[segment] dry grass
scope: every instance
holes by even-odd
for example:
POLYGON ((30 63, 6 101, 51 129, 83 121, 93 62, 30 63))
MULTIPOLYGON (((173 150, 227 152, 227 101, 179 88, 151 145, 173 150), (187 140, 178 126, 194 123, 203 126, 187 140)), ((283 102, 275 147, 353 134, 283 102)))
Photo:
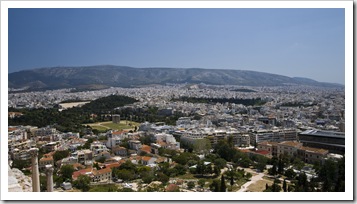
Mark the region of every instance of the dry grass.
POLYGON ((269 184, 267 185, 272 185, 273 182, 269 180, 263 179, 264 180, 260 180, 254 183, 249 186, 248 187, 248 191, 253 192, 263 192, 265 190, 267 182, 269 184))
POLYGON ((133 130, 135 126, 139 126, 139 123, 133 122, 134 121, 129 121, 121 120, 119 124, 114 123, 110 121, 108 122, 101 122, 88 124, 84 124, 84 125, 88 125, 92 127, 94 129, 96 129, 100 131, 105 131, 109 129, 115 130, 119 130, 119 131, 124 129, 129 130, 133 130))

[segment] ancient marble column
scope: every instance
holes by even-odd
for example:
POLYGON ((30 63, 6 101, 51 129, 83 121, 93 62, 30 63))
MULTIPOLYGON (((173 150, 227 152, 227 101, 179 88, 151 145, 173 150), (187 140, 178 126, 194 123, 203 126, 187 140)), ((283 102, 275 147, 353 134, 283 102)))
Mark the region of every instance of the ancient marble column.
POLYGON ((46 169, 47 185, 47 192, 53 192, 53 173, 54 169, 53 169, 52 165, 46 165, 46 169))
POLYGON ((38 157, 38 148, 32 148, 29 150, 30 156, 31 154, 32 170, 32 186, 33 192, 40 192, 40 181, 39 176, 40 176, 39 172, 38 157))

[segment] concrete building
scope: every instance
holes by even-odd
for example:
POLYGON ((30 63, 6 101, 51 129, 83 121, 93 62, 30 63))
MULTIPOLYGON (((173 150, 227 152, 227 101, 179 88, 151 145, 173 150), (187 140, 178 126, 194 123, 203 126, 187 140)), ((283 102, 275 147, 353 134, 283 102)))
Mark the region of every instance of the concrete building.
POLYGON ((125 131, 111 131, 107 133, 107 139, 106 146, 110 149, 115 146, 117 146, 121 144, 122 140, 123 140, 128 137, 127 132, 125 131))
POLYGON ((263 141, 265 142, 258 143, 257 146, 257 152, 265 152, 265 156, 275 156, 279 157, 281 155, 287 155, 291 157, 295 157, 300 158, 303 162, 313 164, 317 162, 318 163, 322 164, 327 157, 329 152, 325 149, 321 149, 309 147, 305 147, 302 143, 295 141, 286 141, 278 143, 277 142, 273 142, 263 141))
POLYGON ((345 154, 345 133, 341 132, 337 132, 318 130, 306 130, 306 131, 299 133, 298 137, 300 142, 305 146, 317 148, 320 148, 329 150, 329 152, 334 153, 341 154, 345 154))
POLYGON ((102 153, 100 152, 108 151, 107 147, 101 143, 97 141, 95 142, 94 142, 90 145, 90 149, 94 154, 95 155, 102 153))
POLYGON ((36 130, 35 131, 35 136, 41 137, 45 136, 57 134, 55 133, 57 132, 55 128, 45 127, 44 128, 40 128, 36 130))
POLYGON ((52 155, 46 154, 39 160, 39 169, 40 171, 44 171, 45 170, 47 165, 52 165, 52 166, 54 165, 54 161, 52 155))
POLYGON ((292 141, 297 140, 297 130, 295 129, 274 129, 272 130, 260 130, 253 132, 253 138, 250 138, 254 141, 251 141, 251 144, 257 142, 255 143, 259 143, 265 141, 272 141, 277 142, 288 141, 292 141))
POLYGON ((89 163, 92 163, 93 157, 94 156, 92 151, 88 149, 84 149, 86 150, 80 150, 74 153, 72 153, 72 156, 76 158, 77 158, 78 163, 83 164, 81 165, 85 165, 89 163))
POLYGON ((257 144, 257 149, 259 150, 263 150, 269 152, 268 155, 271 156, 277 156, 277 144, 279 143, 275 142, 264 141, 257 144))
POLYGON ((299 150, 302 146, 302 143, 300 143, 296 141, 285 141, 277 144, 277 156, 280 156, 282 154, 289 155, 287 156, 294 157, 298 155, 298 148, 299 150))
POLYGON ((309 147, 300 147, 302 148, 298 149, 298 157, 303 161, 307 163, 313 164, 316 163, 322 163, 324 158, 326 158, 328 153, 328 150, 309 147))
POLYGON ((130 140, 128 141, 129 147, 130 149, 138 151, 142 146, 141 142, 138 140, 130 140))
POLYGON ((91 168, 88 168, 73 172, 72 177, 73 180, 77 180, 77 178, 81 175, 85 175, 90 177, 91 178, 91 182, 110 182, 112 177, 112 172, 111 168, 105 168, 98 170, 95 168, 89 167, 91 168))
POLYGON ((116 146, 112 148, 112 152, 116 155, 124 157, 127 156, 128 153, 126 148, 124 147, 118 146, 116 146))

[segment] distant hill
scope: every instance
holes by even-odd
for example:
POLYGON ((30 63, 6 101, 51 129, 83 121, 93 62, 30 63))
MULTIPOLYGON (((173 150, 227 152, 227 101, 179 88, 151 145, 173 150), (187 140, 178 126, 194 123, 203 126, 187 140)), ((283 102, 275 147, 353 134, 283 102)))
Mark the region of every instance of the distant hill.
POLYGON ((196 84, 201 83, 213 85, 234 85, 257 86, 274 86, 291 84, 308 85, 324 87, 344 87, 343 85, 319 82, 305 78, 293 78, 285 76, 254 71, 236 70, 213 69, 191 68, 136 68, 123 66, 103 65, 97 66, 75 67, 63 67, 41 68, 16 72, 9 74, 9 88, 24 88, 28 90, 42 90, 66 88, 77 88, 81 90, 88 89, 97 89, 109 87, 135 87, 155 84, 178 83, 192 83, 196 84))

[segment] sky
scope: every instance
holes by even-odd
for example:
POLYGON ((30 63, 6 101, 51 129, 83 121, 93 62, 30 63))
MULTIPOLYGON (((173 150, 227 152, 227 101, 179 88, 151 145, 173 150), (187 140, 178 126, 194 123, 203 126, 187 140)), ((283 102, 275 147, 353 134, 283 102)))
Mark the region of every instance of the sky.
POLYGON ((8 39, 9 73, 27 69, 46 67, 67 66, 116 65, 145 68, 150 67, 203 68, 249 70, 278 74, 293 77, 306 77, 322 82, 345 83, 345 30, 344 9, 309 9, 293 8, 273 9, 269 8, 255 9, 240 8, 212 9, 157 9, 141 8, 131 9, 127 8, 117 9, 113 8, 103 9, 19 9, 10 8, 8 18, 8 39))

